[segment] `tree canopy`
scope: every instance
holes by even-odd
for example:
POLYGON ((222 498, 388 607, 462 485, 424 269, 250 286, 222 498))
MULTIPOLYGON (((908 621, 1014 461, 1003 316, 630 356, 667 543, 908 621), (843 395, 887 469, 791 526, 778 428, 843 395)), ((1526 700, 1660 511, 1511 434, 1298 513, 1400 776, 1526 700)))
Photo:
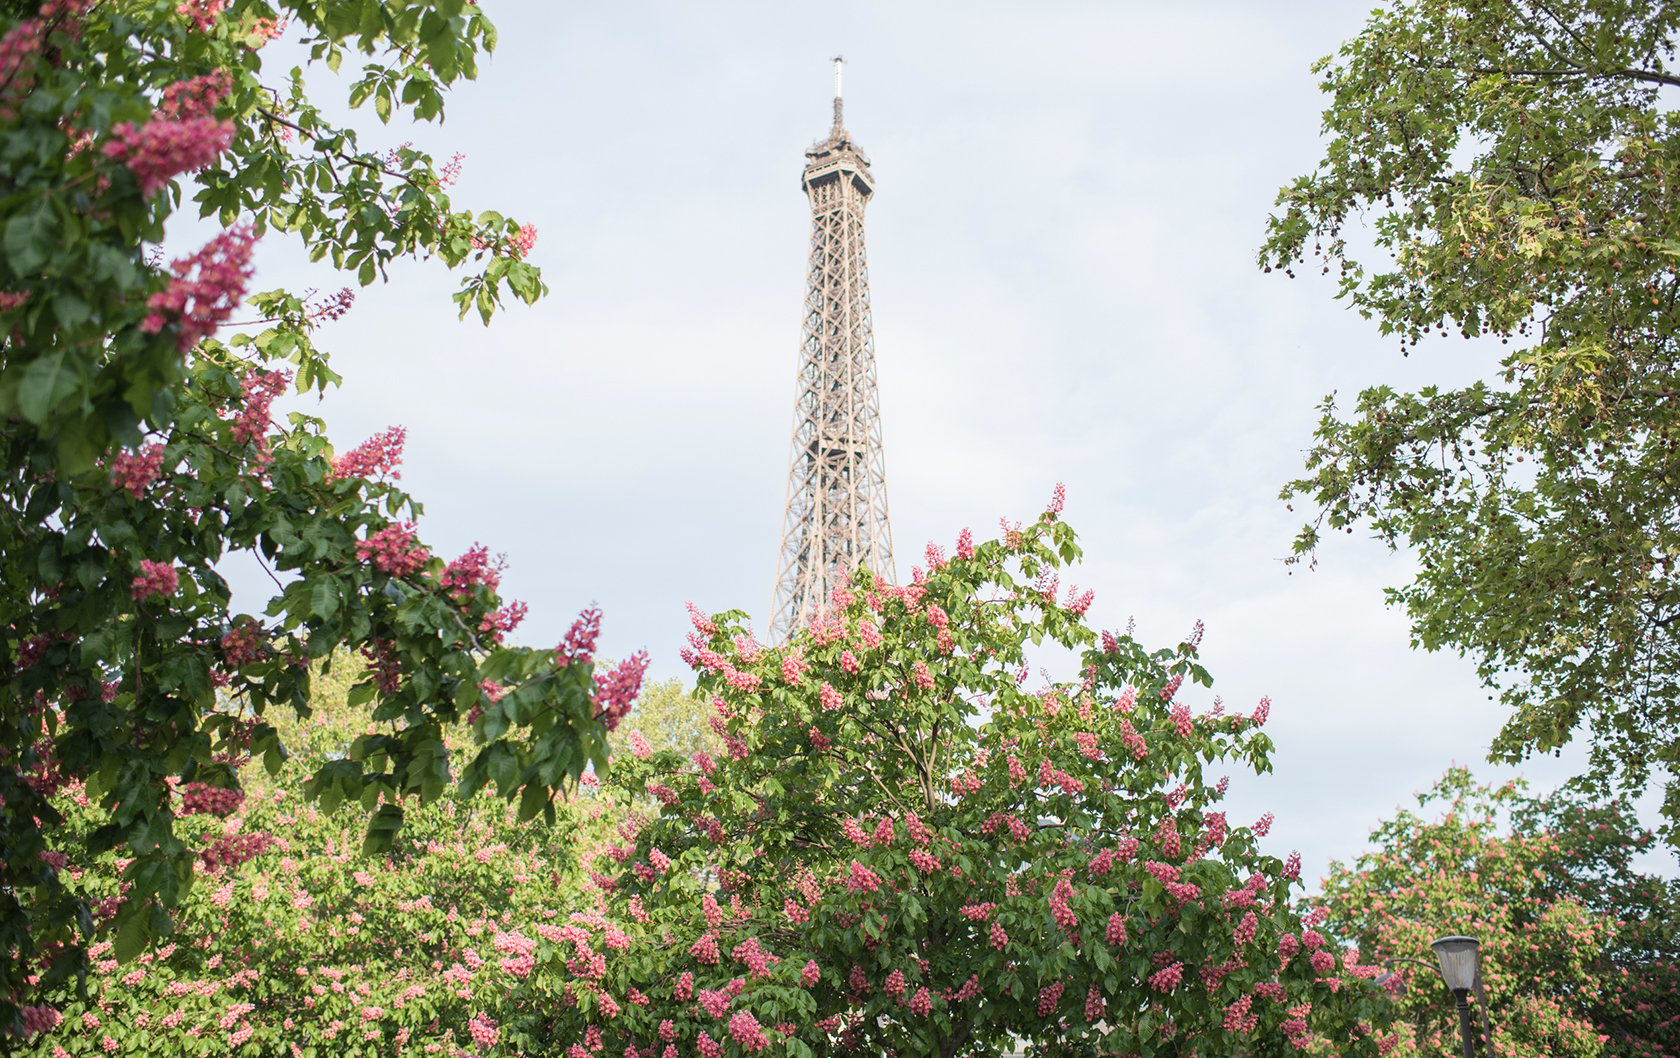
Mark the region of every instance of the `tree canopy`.
POLYGON ((419 503, 394 484, 401 429, 337 449, 308 414, 277 421, 272 404, 287 391, 323 391, 337 381, 317 330, 348 307, 351 289, 323 303, 284 290, 252 291, 252 243, 270 233, 298 239, 309 254, 372 283, 399 257, 432 257, 463 272, 457 303, 487 320, 506 295, 530 302, 545 289, 527 254, 535 232, 497 213, 460 211, 446 193, 455 168, 412 146, 376 145, 328 116, 306 92, 303 71, 265 66, 266 46, 283 30, 323 67, 344 73, 352 107, 369 106, 378 118, 441 119, 447 93, 496 42, 490 21, 467 0, 109 0, 0 4, 0 555, 0 1030, 19 1030, 28 998, 87 971, 87 946, 109 940, 122 960, 164 935, 202 857, 176 784, 237 789, 233 760, 252 754, 277 770, 287 755, 276 713, 308 714, 314 665, 351 650, 370 662, 350 698, 373 706, 372 727, 314 770, 305 791, 328 809, 350 800, 370 811, 369 848, 389 845, 411 800, 434 801, 459 780, 470 793, 490 783, 528 818, 553 810, 553 797, 606 757, 604 736, 633 699, 646 655, 598 675, 591 660, 599 613, 587 612, 556 651, 517 647, 506 641, 526 607, 499 595, 501 563, 482 545, 446 562, 418 538, 419 503), (53 833, 65 823, 51 795, 73 782, 93 806, 87 852, 122 851, 116 899, 91 902, 57 868, 53 833), (275 594, 236 610, 220 567, 240 555, 272 576, 275 594), (183 208, 221 225, 202 247, 165 264, 158 246, 183 208), (481 748, 456 769, 442 737, 446 726, 469 721, 481 748), (260 322, 230 328, 236 309, 260 322))
POLYGON ((1366 389, 1346 413, 1329 397, 1301 478, 1283 490, 1317 509, 1296 543, 1297 558, 1313 554, 1324 530, 1369 525, 1387 544, 1417 549, 1421 569, 1389 595, 1410 617, 1416 644, 1467 653, 1512 712, 1492 751, 1506 761, 1556 749, 1582 731, 1591 739, 1591 784, 1642 788, 1653 775, 1667 781, 1665 834, 1680 839, 1680 400, 1680 114, 1673 109, 1680 76, 1672 69, 1680 3, 1623 0, 1401 0, 1375 10, 1360 34, 1314 67, 1327 97, 1324 154, 1314 171, 1283 188, 1260 257, 1263 267, 1291 272, 1311 256, 1336 278, 1338 295, 1419 354, 1446 355, 1433 337, 1497 338, 1507 345, 1495 375, 1461 388, 1366 389), (1355 250, 1369 236, 1375 256, 1355 250))
POLYGON ((1418 798, 1418 811, 1403 810, 1372 832, 1371 849, 1350 866, 1333 863, 1321 894, 1312 901, 1329 912, 1328 931, 1388 965, 1405 986, 1395 1021, 1401 1037, 1395 1056, 1451 1053, 1457 1049, 1459 1027, 1427 945, 1437 937, 1463 933, 1479 938, 1486 1000, 1497 1053, 1518 1058, 1596 1058, 1601 1055, 1653 1058, 1680 1053, 1680 1023, 1672 996, 1680 980, 1680 936, 1674 928, 1680 884, 1634 870, 1631 859, 1654 842, 1625 801, 1594 802, 1566 796, 1533 798, 1514 782, 1496 789, 1474 783, 1467 769, 1456 768, 1418 798))
POLYGON ((1002 1055, 1028 1043, 1040 1053, 1292 1055, 1314 1046, 1349 1055, 1380 1053, 1389 1002, 1358 953, 1335 948, 1292 903, 1300 862, 1263 854, 1257 843, 1272 821, 1234 822, 1218 807, 1227 785, 1219 766, 1268 769, 1267 702, 1249 712, 1193 711, 1185 697, 1210 679, 1196 658, 1200 629, 1176 647, 1148 652, 1127 635, 1097 634, 1083 618, 1093 595, 1059 582, 1078 550, 1058 499, 1040 519, 979 544, 965 530, 949 557, 936 546, 903 588, 861 571, 804 630, 774 648, 752 641, 741 614, 697 615, 689 650, 722 749, 687 759, 642 745, 614 761, 613 780, 658 807, 654 818, 631 820, 590 876, 602 894, 598 912, 546 933, 527 979, 532 1018, 500 1026, 507 1045, 613 1055, 835 1054, 1002 1055), (1041 644, 1069 665, 1065 678, 1028 681, 1041 644))

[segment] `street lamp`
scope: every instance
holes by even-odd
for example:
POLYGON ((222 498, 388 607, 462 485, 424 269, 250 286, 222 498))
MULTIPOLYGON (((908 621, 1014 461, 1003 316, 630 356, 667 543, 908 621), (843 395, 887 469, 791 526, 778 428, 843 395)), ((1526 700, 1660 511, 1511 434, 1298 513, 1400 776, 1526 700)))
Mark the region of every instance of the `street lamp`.
POLYGON ((1464 1058, 1475 1058, 1472 1024, 1468 995, 1479 979, 1478 941, 1473 937, 1449 936, 1432 941, 1431 946, 1439 961, 1442 977, 1454 996, 1459 1016, 1464 1058))

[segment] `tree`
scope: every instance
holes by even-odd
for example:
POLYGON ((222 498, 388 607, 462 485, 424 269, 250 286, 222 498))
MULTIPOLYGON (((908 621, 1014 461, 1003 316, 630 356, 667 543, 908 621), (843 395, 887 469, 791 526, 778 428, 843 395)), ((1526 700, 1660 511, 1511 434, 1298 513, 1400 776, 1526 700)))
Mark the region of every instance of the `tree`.
POLYGON ((495 32, 478 7, 461 0, 111 0, 44 0, 39 7, 10 0, 0 18, 0 555, 0 1031, 20 1031, 27 1000, 87 971, 86 946, 109 939, 122 961, 168 933, 202 850, 190 847, 173 782, 237 789, 230 758, 254 755, 276 770, 288 752, 273 720, 308 710, 315 662, 359 650, 370 662, 350 698, 373 705, 374 727, 314 771, 305 791, 328 810, 348 799, 370 811, 369 848, 389 846, 408 801, 435 801, 459 778, 469 794, 491 782, 530 819, 606 754, 604 736, 632 700, 646 656, 596 676, 591 658, 598 612, 585 613, 557 652, 506 643, 525 608, 498 595, 501 566, 482 546, 446 563, 420 541, 412 523, 421 506, 393 484, 401 430, 337 451, 311 416, 272 422, 271 404, 286 388, 321 391, 337 381, 315 329, 348 306, 349 289, 323 306, 282 290, 248 294, 252 242, 271 231, 297 236, 310 253, 371 282, 398 256, 429 256, 466 269, 457 302, 487 320, 506 293, 530 302, 545 288, 526 254, 535 233, 497 214, 456 211, 445 193, 453 168, 410 146, 377 152, 323 114, 305 92, 302 74, 266 71, 263 46, 285 28, 331 70, 358 58, 349 101, 378 115, 440 119, 448 86, 473 75, 495 32), (79 783, 94 811, 86 856, 121 851, 120 899, 90 905, 54 867, 54 833, 64 823, 50 796, 66 783, 79 783), (250 555, 273 574, 277 593, 259 613, 234 613, 218 562, 250 555), (168 267, 153 258, 168 224, 188 198, 224 229, 168 267), (445 728, 469 719, 482 749, 456 771, 443 741, 445 728), (263 322, 218 338, 240 304, 263 322))
POLYGON ((1313 554, 1324 530, 1368 524, 1385 543, 1419 551, 1420 571, 1388 597, 1407 610, 1416 645, 1467 653, 1512 712, 1491 753, 1506 762, 1557 749, 1585 730, 1591 743, 1590 786, 1642 789, 1653 774, 1666 781, 1664 834, 1680 845, 1680 401, 1680 212, 1673 208, 1680 135, 1672 94, 1680 78, 1671 68, 1680 5, 1626 0, 1401 0, 1376 11, 1360 34, 1314 68, 1330 101, 1323 120, 1329 142, 1316 170, 1282 189, 1259 260, 1266 269, 1294 270, 1310 253, 1336 272, 1339 296, 1409 346, 1454 329, 1468 338, 1496 336, 1509 347, 1495 376, 1462 388, 1366 389, 1345 418, 1328 397, 1303 476, 1282 491, 1318 509, 1295 543, 1297 558, 1313 554), (1349 228, 1370 234, 1383 258, 1373 265, 1354 257, 1349 228))
POLYGON ((722 744, 712 725, 713 710, 708 698, 679 678, 646 683, 634 705, 635 727, 643 736, 652 751, 672 751, 685 758, 700 750, 716 755, 722 744))
MULTIPOLYGON (((298 795, 302 784, 321 763, 339 756, 373 725, 371 705, 350 706, 346 701, 364 666, 342 659, 333 672, 313 681, 310 717, 276 716, 275 727, 293 755, 273 777, 257 762, 236 762, 241 791, 188 783, 177 787, 177 830, 188 843, 202 848, 197 883, 177 907, 172 941, 123 964, 111 957, 109 940, 94 945, 85 993, 67 981, 25 1014, 35 1031, 11 1054, 48 1056, 108 1053, 163 1056, 239 1054, 421 1056, 470 1050, 512 1014, 505 1007, 537 932, 573 909, 583 876, 579 859, 600 843, 611 823, 599 810, 604 798, 576 797, 558 807, 558 822, 519 821, 515 809, 486 789, 463 801, 448 797, 408 811, 403 830, 385 852, 364 853, 358 812, 327 814, 298 795)), ((68 784, 52 799, 66 821, 53 836, 53 855, 72 890, 94 904, 119 894, 122 849, 88 857, 82 846, 102 815, 77 784, 68 784)), ((445 731, 455 763, 463 766, 473 741, 464 723, 445 731)))
POLYGON ((1467 934, 1479 938, 1491 1027, 1501 1054, 1539 1058, 1610 1055, 1651 1058, 1680 1054, 1680 1025, 1673 999, 1680 977, 1680 949, 1673 927, 1677 885, 1633 871, 1629 858, 1653 842, 1626 803, 1589 804, 1572 797, 1532 798, 1514 783, 1495 789, 1474 783, 1467 769, 1455 768, 1418 799, 1419 812, 1403 811, 1371 835, 1372 849, 1350 867, 1334 862, 1317 903, 1329 913, 1327 930, 1391 966, 1405 986, 1398 1023, 1403 1037, 1396 1055, 1454 1053, 1459 1035, 1452 1003, 1433 968, 1428 943, 1440 935, 1467 934))
POLYGON ((1256 842, 1271 821, 1233 826, 1216 806, 1226 786, 1208 770, 1221 761, 1267 770, 1266 714, 1194 713, 1177 695, 1183 682, 1209 682, 1195 655, 1199 632, 1177 648, 1147 653, 1128 636, 1096 635, 1083 621, 1092 593, 1058 589, 1059 571, 1079 553, 1058 501, 1038 521, 977 546, 965 530, 950 559, 930 544, 927 570, 899 589, 862 570, 810 627, 773 648, 751 641, 740 613, 696 617, 689 656, 722 722, 722 752, 683 759, 642 749, 614 761, 613 780, 660 803, 658 816, 632 825, 593 876, 602 904, 538 945, 527 1022, 500 1026, 509 1046, 567 1047, 572 1054, 795 1054, 1001 1055, 1025 1039, 1042 1053, 1286 1055, 1319 1041, 1343 1054, 1378 1054, 1387 999, 1352 953, 1335 952, 1290 903, 1300 864, 1260 854, 1256 842), (1080 659, 1070 679, 1029 688, 1029 650, 1039 643, 1080 659))

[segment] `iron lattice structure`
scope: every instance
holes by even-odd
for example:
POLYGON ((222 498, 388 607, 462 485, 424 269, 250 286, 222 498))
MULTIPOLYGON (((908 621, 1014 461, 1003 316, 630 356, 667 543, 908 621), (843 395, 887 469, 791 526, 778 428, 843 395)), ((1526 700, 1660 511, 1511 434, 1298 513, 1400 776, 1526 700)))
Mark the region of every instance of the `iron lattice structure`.
POLYGON ((833 123, 828 137, 807 151, 802 181, 813 214, 792 449, 770 631, 772 642, 779 642, 828 604, 834 587, 846 583, 860 565, 892 581, 894 573, 864 234, 864 212, 874 190, 868 160, 843 127, 838 58, 833 123))

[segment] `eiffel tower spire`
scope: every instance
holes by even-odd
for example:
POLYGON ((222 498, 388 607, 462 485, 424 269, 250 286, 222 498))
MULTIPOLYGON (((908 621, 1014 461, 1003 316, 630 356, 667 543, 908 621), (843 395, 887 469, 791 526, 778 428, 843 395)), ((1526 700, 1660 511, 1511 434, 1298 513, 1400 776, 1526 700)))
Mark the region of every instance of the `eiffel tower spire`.
POLYGON ((835 58, 834 123, 827 138, 807 151, 802 183, 813 213, 789 476, 770 631, 771 641, 779 641, 806 623, 816 609, 828 606, 832 588, 847 582, 859 565, 894 580, 863 224, 865 208, 875 189, 867 158, 852 141, 843 124, 840 72, 842 59, 835 58))

